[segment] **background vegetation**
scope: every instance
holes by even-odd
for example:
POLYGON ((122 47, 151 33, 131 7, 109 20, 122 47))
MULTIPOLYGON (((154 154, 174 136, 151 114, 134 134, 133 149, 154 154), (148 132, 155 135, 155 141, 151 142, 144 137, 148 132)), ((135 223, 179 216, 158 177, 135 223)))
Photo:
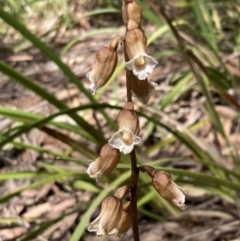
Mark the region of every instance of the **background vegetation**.
MULTIPOLYGON (((86 168, 91 160, 97 157, 99 149, 116 128, 115 119, 119 108, 123 106, 124 101, 121 97, 123 86, 124 66, 122 56, 113 77, 105 87, 101 88, 95 96, 90 95, 84 75, 91 67, 92 61, 88 62, 86 56, 74 65, 69 54, 81 43, 88 49, 92 57, 99 46, 108 45, 112 37, 123 34, 121 19, 121 1, 45 0, 40 1, 30 0, 5 0, 0 9, 0 68, 1 74, 0 141, 1 152, 0 157, 1 173, 0 178, 3 185, 0 194, 2 235, 21 240, 32 240, 36 239, 55 240, 56 224, 60 223, 62 228, 67 217, 72 217, 72 222, 63 233, 62 239, 71 241, 84 240, 85 230, 91 217, 103 199, 119 186, 128 182, 130 164, 128 159, 123 155, 116 171, 108 177, 97 183, 86 175, 86 168), (46 82, 42 81, 44 68, 35 76, 30 62, 39 63, 39 58, 41 63, 49 61, 53 64, 54 74, 50 73, 46 82), (68 89, 65 97, 59 96, 54 89, 59 84, 62 90, 68 89), (24 102, 32 102, 32 109, 14 104, 24 102), (56 211, 52 212, 54 204, 65 203, 56 211), (25 89, 12 87, 12 82, 16 82, 25 89), (40 190, 45 190, 44 196, 36 197, 40 190), (39 107, 38 103, 45 103, 49 108, 39 107), (27 91, 26 100, 19 97, 27 91), (69 99, 70 90, 74 92, 74 96, 69 99), (23 228, 16 236, 16 228, 23 228), (16 202, 22 205, 19 212, 16 202), (11 93, 10 97, 5 95, 9 89, 11 93), (63 80, 55 83, 56 78, 63 80), (28 203, 28 199, 35 200, 28 203)), ((232 223, 239 219, 240 167, 239 152, 240 148, 239 125, 240 99, 240 1, 219 1, 197 0, 162 1, 168 20, 161 11, 158 0, 138 1, 143 9, 145 31, 148 36, 149 52, 159 61, 159 65, 151 77, 159 86, 149 105, 143 106, 136 100, 138 114, 141 118, 143 143, 137 149, 138 161, 172 173, 175 180, 187 193, 187 213, 202 204, 206 204, 213 197, 218 199, 218 206, 212 209, 232 214, 232 223), (173 22, 169 25, 168 19, 173 22)), ((149 177, 140 174, 139 201, 140 224, 147 220, 152 223, 162 222, 179 215, 179 211, 159 197, 151 185, 149 177)), ((230 240, 240 235, 236 227, 234 232, 220 233, 220 240, 230 240)), ((219 226, 218 222, 213 222, 212 228, 219 226)), ((216 218, 214 212, 210 218, 216 218)), ((221 225, 225 219, 221 216, 221 225)))

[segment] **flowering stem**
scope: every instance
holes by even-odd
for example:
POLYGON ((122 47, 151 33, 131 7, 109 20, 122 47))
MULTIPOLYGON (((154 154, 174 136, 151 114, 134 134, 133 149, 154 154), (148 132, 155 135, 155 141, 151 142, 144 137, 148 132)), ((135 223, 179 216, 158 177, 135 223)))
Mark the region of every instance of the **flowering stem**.
POLYGON ((135 151, 135 147, 130 154, 131 162, 131 186, 130 190, 131 206, 132 225, 133 235, 134 241, 140 241, 139 234, 138 224, 137 205, 137 184, 138 180, 139 172, 137 165, 137 161, 135 151))

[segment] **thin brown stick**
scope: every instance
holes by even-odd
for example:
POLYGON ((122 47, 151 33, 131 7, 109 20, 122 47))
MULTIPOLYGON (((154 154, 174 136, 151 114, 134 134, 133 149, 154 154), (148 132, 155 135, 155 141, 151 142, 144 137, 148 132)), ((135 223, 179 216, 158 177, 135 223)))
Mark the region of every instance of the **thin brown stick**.
POLYGON ((135 151, 135 147, 130 154, 131 162, 131 186, 130 190, 131 204, 131 208, 132 224, 132 228, 134 241, 140 241, 139 234, 138 224, 137 205, 137 184, 138 180, 139 172, 137 165, 137 161, 135 151))
MULTIPOLYGON (((134 241, 140 241, 139 234, 138 224, 137 205, 137 184, 138 180, 139 172, 137 165, 137 161, 136 156, 135 149, 134 147, 131 153, 130 152, 131 166, 131 181, 130 190, 131 206, 132 226, 133 235, 134 241)), ((126 69, 126 81, 127 97, 127 101, 133 102, 132 101, 131 80, 130 70, 126 69)), ((125 53, 125 60, 127 60, 126 50, 125 53)))
POLYGON ((127 100, 128 102, 132 102, 132 98, 131 83, 131 78, 130 69, 129 71, 126 67, 126 82, 127 96, 127 100))

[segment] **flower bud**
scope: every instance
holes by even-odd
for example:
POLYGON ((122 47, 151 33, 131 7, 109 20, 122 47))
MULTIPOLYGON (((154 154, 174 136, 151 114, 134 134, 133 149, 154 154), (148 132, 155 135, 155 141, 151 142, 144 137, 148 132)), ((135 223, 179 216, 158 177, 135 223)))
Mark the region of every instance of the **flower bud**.
POLYGON ((126 185, 121 187, 114 193, 114 196, 120 199, 121 201, 123 198, 126 194, 129 189, 129 187, 130 186, 126 185))
POLYGON ((133 74, 137 76, 139 80, 144 80, 146 79, 148 74, 152 73, 153 69, 157 64, 157 61, 146 53, 146 49, 147 39, 143 31, 139 29, 134 27, 133 21, 129 21, 128 25, 128 29, 125 40, 126 48, 126 53, 129 60, 130 61, 126 62, 126 66, 128 69, 133 71, 133 74))
POLYGON ((126 26, 130 19, 131 19, 135 21, 139 28, 141 28, 142 15, 142 11, 141 8, 138 3, 132 0, 125 0, 123 1, 122 12, 122 16, 124 24, 125 24, 126 26))
POLYGON ((136 114, 133 109, 133 105, 130 101, 125 105, 124 109, 119 112, 117 119, 118 131, 115 133, 113 135, 109 140, 109 144, 113 147, 118 149, 125 154, 126 154, 130 153, 133 149, 135 145, 139 144, 141 140, 142 139, 138 136, 140 131, 138 118, 136 114))
POLYGON ((178 185, 173 182, 170 174, 164 171, 158 171, 155 169, 149 166, 145 165, 139 167, 139 169, 143 172, 147 172, 150 177, 152 178, 152 182, 154 187, 159 194, 168 201, 171 202, 184 211, 185 207, 185 196, 183 190, 178 185))
POLYGON ((88 230, 90 232, 96 232, 97 235, 100 236, 108 234, 117 224, 119 221, 121 217, 123 208, 122 202, 117 197, 113 196, 109 196, 102 201, 101 210, 101 211, 98 217, 89 225, 88 230))
POLYGON ((105 175, 106 175, 110 173, 115 169, 119 162, 120 158, 120 154, 119 150, 114 148, 107 143, 102 148, 99 156, 95 161, 90 164, 87 170, 88 175, 92 178, 96 178, 98 182, 104 174, 105 175))
POLYGON ((144 80, 140 80, 131 72, 130 71, 131 79, 131 89, 133 93, 133 97, 136 97, 141 103, 145 105, 148 104, 149 101, 152 94, 155 93, 157 85, 156 83, 151 82, 146 79, 144 80))
POLYGON ((132 203, 128 202, 124 204, 123 209, 120 220, 119 221, 115 227, 109 234, 113 234, 119 237, 122 237, 123 233, 124 234, 130 229, 132 220, 131 219, 131 204, 132 203))
POLYGON ((117 53, 117 49, 120 38, 118 37, 113 40, 109 47, 104 47, 99 50, 96 54, 96 61, 93 67, 92 71, 88 72, 86 76, 90 81, 92 84, 90 85, 90 89, 93 95, 94 93, 95 95, 96 90, 106 84, 107 82, 111 77, 116 67, 118 59, 117 53))

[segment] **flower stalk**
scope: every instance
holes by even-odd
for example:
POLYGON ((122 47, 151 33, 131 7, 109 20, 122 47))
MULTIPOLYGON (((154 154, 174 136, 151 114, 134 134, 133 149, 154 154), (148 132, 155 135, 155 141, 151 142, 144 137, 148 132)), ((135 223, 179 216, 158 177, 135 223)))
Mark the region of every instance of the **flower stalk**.
POLYGON ((139 170, 137 166, 137 160, 136 158, 135 147, 130 154, 131 164, 131 186, 129 191, 130 191, 131 204, 132 222, 132 228, 134 241, 140 241, 138 225, 137 205, 137 187, 139 172, 139 170))
POLYGON ((95 178, 99 181, 101 177, 109 174, 114 171, 120 161, 121 153, 129 155, 131 164, 131 175, 130 184, 119 188, 113 195, 108 197, 103 200, 100 214, 89 226, 88 231, 95 232, 98 236, 107 235, 115 235, 120 237, 132 227, 134 241, 140 241, 138 225, 137 198, 137 191, 139 175, 139 171, 147 173, 152 180, 152 185, 161 196, 181 209, 184 209, 185 196, 183 191, 178 185, 174 183, 170 174, 163 171, 158 171, 150 166, 144 165, 138 167, 136 155, 136 145, 141 143, 139 120, 137 115, 134 110, 133 95, 143 104, 148 104, 151 95, 155 90, 156 84, 148 80, 148 76, 157 64, 157 61, 147 54, 147 39, 141 25, 142 19, 142 12, 141 8, 135 0, 123 0, 122 13, 123 22, 126 28, 125 40, 119 37, 115 38, 109 46, 101 49, 96 56, 96 61, 92 71, 88 73, 88 77, 91 82, 91 90, 93 94, 110 79, 113 73, 117 63, 117 49, 119 42, 124 43, 124 53, 126 68, 126 103, 123 108, 118 114, 116 120, 118 129, 101 149, 99 157, 89 165, 87 172, 89 176, 95 178), (128 191, 130 201, 125 198, 128 191))

